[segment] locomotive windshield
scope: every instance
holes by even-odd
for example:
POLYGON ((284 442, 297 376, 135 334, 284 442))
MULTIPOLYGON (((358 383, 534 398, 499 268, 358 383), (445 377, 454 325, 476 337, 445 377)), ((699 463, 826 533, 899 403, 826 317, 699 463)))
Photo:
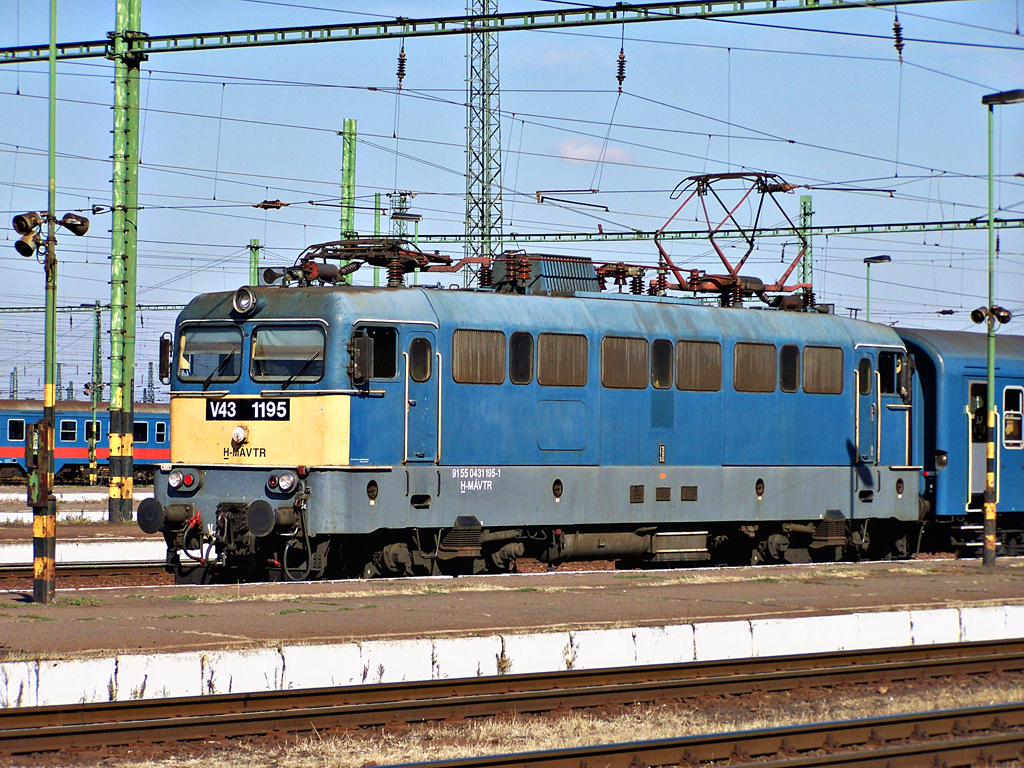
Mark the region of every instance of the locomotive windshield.
POLYGON ((252 335, 252 353, 251 374, 254 381, 294 381, 311 382, 320 380, 324 373, 325 339, 323 331, 317 327, 256 327, 252 335))
POLYGON ((179 380, 187 382, 200 382, 205 383, 238 381, 241 371, 242 334, 239 329, 231 327, 186 327, 182 329, 177 372, 179 380))

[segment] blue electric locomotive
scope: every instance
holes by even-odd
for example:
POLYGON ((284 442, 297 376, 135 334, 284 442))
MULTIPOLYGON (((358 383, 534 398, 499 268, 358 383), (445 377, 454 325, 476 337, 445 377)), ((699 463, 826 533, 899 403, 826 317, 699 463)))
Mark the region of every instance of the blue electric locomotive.
MULTIPOLYGON (((82 482, 89 474, 89 444, 93 429, 91 403, 83 401, 61 401, 55 405, 55 425, 54 469, 56 481, 66 483, 82 482)), ((26 425, 36 422, 42 418, 43 402, 38 400, 16 399, 0 401, 0 481, 21 481, 26 477, 25 460, 26 425)), ((156 466, 170 459, 169 408, 167 404, 140 404, 135 404, 134 437, 134 467, 137 480, 144 482, 150 481, 156 466)), ((102 468, 107 463, 109 449, 106 443, 110 413, 104 404, 97 410, 96 457, 102 468)))
POLYGON ((184 580, 502 571, 525 555, 551 564, 577 559, 612 559, 637 566, 702 562, 751 563, 908 554, 924 521, 947 514, 942 489, 953 487, 961 456, 944 434, 928 427, 945 370, 930 378, 907 354, 923 355, 928 337, 825 314, 708 307, 686 299, 601 292, 590 261, 561 259, 557 269, 483 291, 312 285, 341 275, 334 265, 306 262, 297 287, 263 286, 197 296, 178 317, 168 373, 171 379, 172 462, 157 473, 154 498, 139 508, 140 526, 164 533, 169 565, 184 580), (951 465, 935 475, 937 453, 951 465))

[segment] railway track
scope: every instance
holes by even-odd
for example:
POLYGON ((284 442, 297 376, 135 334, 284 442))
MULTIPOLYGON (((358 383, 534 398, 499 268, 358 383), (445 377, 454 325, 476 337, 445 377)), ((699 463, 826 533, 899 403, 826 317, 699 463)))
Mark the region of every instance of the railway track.
POLYGON ((1024 640, 1018 640, 744 660, 510 676, 309 690, 193 697, 0 710, 0 754, 15 755, 103 745, 112 746, 224 738, 347 727, 366 727, 418 721, 489 716, 505 712, 536 712, 648 701, 780 690, 854 683, 922 679, 969 673, 1024 670, 1024 640))
MULTIPOLYGON (((84 563, 57 563, 56 572, 61 587, 79 587, 102 586, 109 584, 132 584, 142 581, 150 582, 155 579, 163 578, 170 584, 173 578, 166 573, 163 562, 150 562, 84 563)), ((33 566, 17 564, 0 564, 0 589, 8 589, 31 585, 34 574, 33 566)))
MULTIPOLYGON (((577 768, 588 765, 599 765, 603 768, 634 768, 638 766, 694 766, 725 760, 731 768, 746 766, 793 768, 808 766, 860 766, 876 768, 918 767, 923 765, 960 766, 990 765, 998 761, 1020 760, 1024 755, 1024 703, 1004 704, 728 733, 545 751, 479 757, 472 760, 475 768, 577 768)), ((466 760, 447 760, 430 763, 431 768, 464 768, 466 760)))

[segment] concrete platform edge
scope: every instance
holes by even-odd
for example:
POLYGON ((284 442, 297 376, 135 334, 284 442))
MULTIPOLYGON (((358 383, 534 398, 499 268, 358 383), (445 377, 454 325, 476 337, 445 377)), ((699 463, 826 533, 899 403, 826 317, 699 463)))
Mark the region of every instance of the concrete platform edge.
POLYGON ((613 629, 371 641, 324 645, 285 644, 255 649, 155 654, 126 654, 97 658, 0 662, 0 708, 86 703, 382 683, 636 665, 646 665, 985 640, 1024 638, 1024 605, 860 613, 780 619, 746 620, 613 629))

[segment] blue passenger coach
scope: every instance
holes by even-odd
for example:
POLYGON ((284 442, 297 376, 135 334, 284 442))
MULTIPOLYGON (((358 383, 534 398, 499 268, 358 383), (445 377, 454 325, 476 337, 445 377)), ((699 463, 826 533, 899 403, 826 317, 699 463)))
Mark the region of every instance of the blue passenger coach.
POLYGON ((903 340, 891 328, 817 313, 711 308, 678 298, 603 293, 593 290, 504 293, 499 290, 382 289, 346 286, 253 287, 196 297, 178 317, 171 370, 171 463, 156 474, 155 496, 139 510, 142 528, 166 535, 169 564, 183 580, 502 571, 524 555, 552 564, 574 559, 615 559, 635 565, 837 559, 852 554, 903 552, 922 512, 912 373, 903 340))
MULTIPOLYGON (((900 334, 914 358, 921 411, 916 427, 921 460, 926 466, 924 495, 937 521, 958 524, 940 535, 950 534, 955 545, 980 547, 980 514, 982 510, 986 468, 987 393, 986 338, 985 334, 927 330, 900 330, 900 334)), ((995 375, 996 435, 996 487, 999 516, 1005 520, 1009 538, 1003 544, 1019 552, 1024 545, 1020 532, 1020 515, 1024 510, 1024 337, 997 334, 995 375)))

